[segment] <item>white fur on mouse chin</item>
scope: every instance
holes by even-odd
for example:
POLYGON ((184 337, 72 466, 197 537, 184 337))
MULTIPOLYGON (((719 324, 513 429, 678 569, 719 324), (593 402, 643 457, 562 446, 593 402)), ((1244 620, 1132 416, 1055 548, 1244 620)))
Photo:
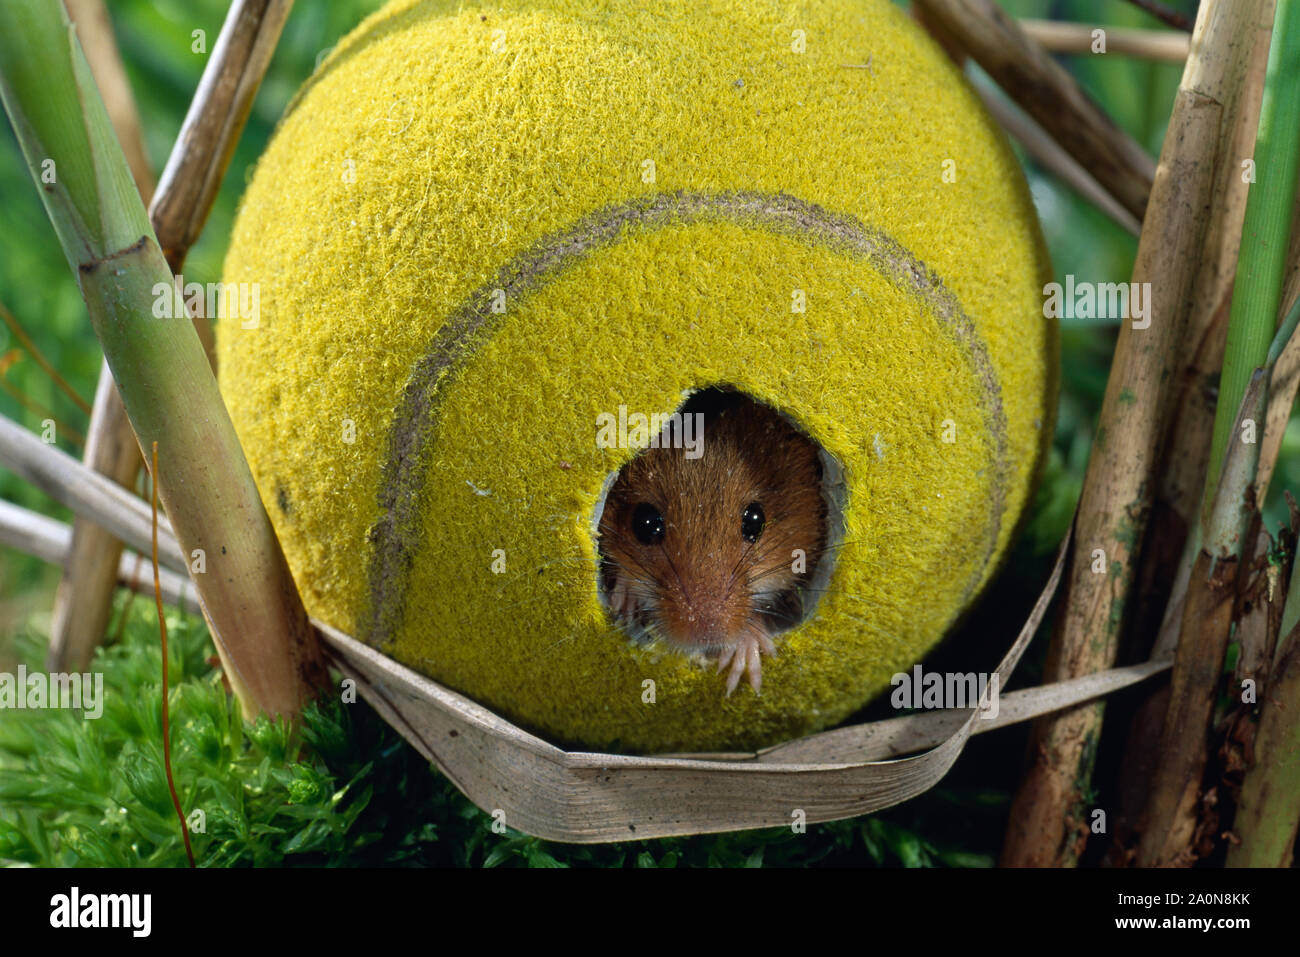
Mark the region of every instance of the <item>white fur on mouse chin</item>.
MULTIPOLYGON (((761 693, 762 676, 761 655, 775 656, 778 651, 766 626, 761 620, 749 622, 741 632, 708 646, 683 646, 656 628, 659 615, 657 599, 653 591, 638 586, 638 582, 628 579, 620 568, 609 596, 609 606, 619 625, 640 644, 651 644, 661 642, 693 659, 701 661, 717 656, 716 674, 730 667, 726 681, 726 696, 730 697, 745 674, 755 694, 761 693), (649 624, 642 623, 645 618, 651 619, 649 624)), ((776 599, 780 592, 771 591, 752 595, 751 601, 776 599)))

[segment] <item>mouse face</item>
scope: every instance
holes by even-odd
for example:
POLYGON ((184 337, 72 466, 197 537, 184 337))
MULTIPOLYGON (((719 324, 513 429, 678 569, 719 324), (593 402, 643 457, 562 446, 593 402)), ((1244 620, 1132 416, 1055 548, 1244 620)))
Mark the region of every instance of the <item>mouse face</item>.
POLYGON ((776 653, 770 636, 793 625, 802 618, 804 590, 826 544, 826 508, 821 489, 821 468, 816 446, 775 411, 740 394, 713 389, 698 393, 683 407, 683 414, 703 414, 703 440, 699 456, 691 459, 682 448, 650 448, 637 455, 622 471, 609 491, 599 525, 602 581, 614 618, 632 633, 662 639, 679 650, 718 656, 719 670, 730 664, 728 694, 746 671, 756 691, 761 681, 760 655, 776 653))

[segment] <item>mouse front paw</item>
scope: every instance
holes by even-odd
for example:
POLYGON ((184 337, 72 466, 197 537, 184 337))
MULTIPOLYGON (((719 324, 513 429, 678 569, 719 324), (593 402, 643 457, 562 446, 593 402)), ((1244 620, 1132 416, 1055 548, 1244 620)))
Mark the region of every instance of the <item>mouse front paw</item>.
POLYGON ((748 674, 749 683, 755 693, 760 693, 762 681, 761 655, 775 656, 776 648, 770 637, 766 633, 750 632, 739 636, 724 646, 719 655, 717 671, 719 674, 730 666, 726 682, 726 696, 730 697, 743 675, 748 674))

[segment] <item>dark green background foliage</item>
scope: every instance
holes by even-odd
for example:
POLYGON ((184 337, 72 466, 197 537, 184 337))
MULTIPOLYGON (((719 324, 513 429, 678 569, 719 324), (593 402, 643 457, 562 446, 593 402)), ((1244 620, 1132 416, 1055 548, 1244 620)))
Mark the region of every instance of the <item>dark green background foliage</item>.
MULTIPOLYGON (((401 865, 658 866, 847 864, 981 866, 995 860, 1024 744, 1023 727, 976 738, 943 786, 902 807, 858 821, 810 826, 806 835, 783 830, 587 848, 549 844, 514 833, 495 835, 490 822, 364 705, 327 704, 307 717, 304 749, 293 757, 283 728, 239 722, 223 689, 201 621, 170 614, 174 771, 184 807, 205 809, 207 833, 194 835, 201 865, 401 865)), ((179 865, 185 860, 161 769, 160 664, 156 618, 150 602, 118 595, 112 631, 119 636, 94 665, 105 673, 107 705, 103 718, 86 722, 66 711, 8 712, 0 716, 0 859, 42 864, 179 865)), ((1031 518, 994 591, 932 661, 961 671, 987 669, 1004 651, 1041 584, 1046 559, 1063 533, 1078 495, 1117 328, 1111 321, 1070 321, 1063 324, 1063 386, 1055 445, 1031 518)), ((93 394, 101 359, 85 310, 6 122, 0 133, 0 296, 49 359, 87 401, 93 394)), ((227 5, 223 0, 111 0, 108 4, 141 114, 151 163, 161 171, 208 55, 191 50, 193 30, 206 30, 207 51, 214 46, 227 5)), ((184 268, 187 281, 216 281, 239 195, 284 106, 324 53, 380 0, 298 0, 205 230, 184 268)), ((1093 282, 1127 281, 1136 249, 1136 240, 1031 164, 1026 170, 1060 280, 1068 273, 1093 282)), ((1111 54, 1064 60, 1093 96, 1152 153, 1157 154, 1180 73, 1179 66, 1142 63, 1111 54)), ((0 672, 41 663, 58 570, 0 547, 0 672)), ((1120 0, 1003 0, 1014 15, 1150 27, 1155 22, 1120 0)), ((8 385, 82 432, 86 417, 22 354, 4 375, 8 385)), ((68 512, 1 470, 0 497, 67 520, 68 512)), ((1276 489, 1300 480, 1300 435, 1288 431, 1276 489)), ((39 431, 41 417, 0 391, 0 413, 39 431)), ((1041 638, 1016 677, 1019 686, 1035 681, 1044 646, 1041 638)), ((19 346, 0 327, 0 358, 19 346)))

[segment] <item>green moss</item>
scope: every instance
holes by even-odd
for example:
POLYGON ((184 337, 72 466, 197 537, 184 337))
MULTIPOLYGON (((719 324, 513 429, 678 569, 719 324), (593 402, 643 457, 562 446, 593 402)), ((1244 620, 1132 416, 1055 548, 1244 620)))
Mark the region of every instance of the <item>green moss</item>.
MULTIPOLYGON (((299 755, 285 726, 267 721, 244 722, 224 688, 202 620, 169 614, 173 774, 185 813, 204 812, 204 832, 191 835, 198 866, 586 866, 629 867, 812 865, 992 866, 992 855, 961 847, 976 818, 993 834, 1006 799, 937 790, 886 815, 809 827, 804 835, 785 829, 591 847, 548 843, 513 831, 495 834, 491 818, 476 808, 364 704, 326 703, 306 710, 299 755)), ((104 714, 87 721, 78 712, 54 710, 9 711, 0 722, 0 861, 46 866, 185 867, 180 828, 168 795, 161 759, 160 656, 154 609, 138 600, 131 607, 121 644, 100 651, 92 668, 104 676, 104 714)), ((41 668, 45 640, 28 630, 16 641, 18 657, 31 670, 41 668)))

